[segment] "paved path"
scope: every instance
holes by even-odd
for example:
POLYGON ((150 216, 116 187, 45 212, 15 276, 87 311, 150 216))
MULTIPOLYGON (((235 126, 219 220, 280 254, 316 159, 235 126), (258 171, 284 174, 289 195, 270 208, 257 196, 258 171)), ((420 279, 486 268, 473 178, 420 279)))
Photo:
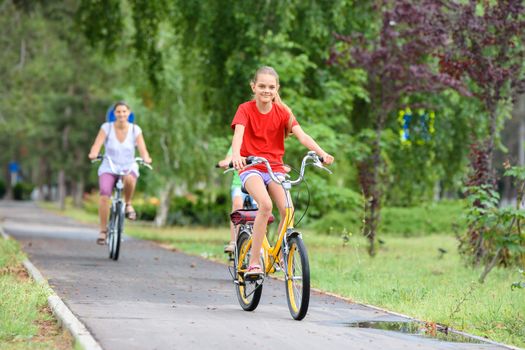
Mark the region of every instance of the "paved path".
POLYGON ((239 307, 226 266, 203 259, 163 249, 150 242, 128 238, 123 242, 121 258, 116 262, 107 259, 107 248, 95 245, 96 229, 39 209, 32 203, 0 202, 0 222, 8 234, 19 240, 30 259, 72 311, 89 330, 104 349, 277 349, 505 349, 493 344, 476 344, 445 342, 404 333, 363 328, 348 327, 349 323, 365 321, 408 321, 401 317, 313 292, 308 316, 301 322, 292 320, 287 308, 283 283, 275 280, 266 280, 260 305, 255 312, 245 312, 239 307))

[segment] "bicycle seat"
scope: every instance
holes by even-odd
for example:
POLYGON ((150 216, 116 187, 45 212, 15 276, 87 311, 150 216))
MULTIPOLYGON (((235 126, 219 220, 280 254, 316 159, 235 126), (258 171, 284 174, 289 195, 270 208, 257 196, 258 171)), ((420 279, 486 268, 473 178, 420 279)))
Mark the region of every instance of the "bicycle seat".
MULTIPOLYGON (((258 209, 240 209, 231 213, 230 216, 231 220, 234 225, 243 224, 253 223, 256 217, 258 209)), ((268 224, 270 224, 275 221, 275 217, 271 214, 268 220, 268 224)))

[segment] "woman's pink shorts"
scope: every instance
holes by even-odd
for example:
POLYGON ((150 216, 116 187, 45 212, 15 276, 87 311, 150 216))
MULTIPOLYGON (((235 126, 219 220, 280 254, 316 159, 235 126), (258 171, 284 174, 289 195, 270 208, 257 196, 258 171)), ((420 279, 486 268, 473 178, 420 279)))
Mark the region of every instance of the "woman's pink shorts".
MULTIPOLYGON (((110 197, 111 195, 116 182, 117 182, 118 177, 119 176, 111 173, 102 173, 99 177, 99 186, 100 192, 99 192, 101 196, 106 196, 110 197)), ((128 174, 132 176, 136 179, 138 176, 133 171, 128 174)))

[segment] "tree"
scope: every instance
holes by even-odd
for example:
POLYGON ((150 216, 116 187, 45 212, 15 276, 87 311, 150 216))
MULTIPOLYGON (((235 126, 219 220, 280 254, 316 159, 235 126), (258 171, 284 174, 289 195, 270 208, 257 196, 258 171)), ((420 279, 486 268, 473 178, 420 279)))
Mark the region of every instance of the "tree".
POLYGON ((447 37, 435 23, 442 20, 439 1, 431 0, 416 2, 406 0, 400 1, 383 0, 377 10, 381 15, 381 24, 378 36, 371 39, 360 33, 348 36, 339 34, 335 35, 341 44, 333 49, 331 56, 330 63, 339 65, 348 69, 363 69, 367 74, 367 88, 369 99, 369 119, 372 125, 360 132, 370 143, 370 153, 359 161, 358 167, 361 186, 365 199, 365 211, 364 234, 369 239, 369 255, 375 255, 375 237, 380 218, 381 202, 384 180, 380 176, 385 173, 385 165, 381 156, 383 148, 383 134, 388 118, 401 107, 403 99, 408 95, 420 92, 429 92, 442 90, 446 87, 453 87, 466 93, 461 84, 450 75, 433 71, 428 61, 435 48, 445 46, 447 37))
MULTIPOLYGON (((523 64, 525 57, 525 6, 521 0, 504 0, 479 2, 471 0, 466 3, 449 2, 446 8, 446 28, 452 40, 439 56, 441 71, 459 79, 465 80, 485 117, 481 140, 472 145, 471 162, 471 173, 466 185, 492 191, 495 186, 495 174, 493 162, 493 156, 496 145, 497 136, 505 118, 510 114, 512 103, 520 93, 525 92, 525 69, 523 64)), ((465 250, 471 254, 476 265, 487 253, 488 246, 484 243, 484 230, 477 225, 470 225, 465 242, 465 250)), ((481 201, 474 201, 473 205, 482 207, 481 201)))

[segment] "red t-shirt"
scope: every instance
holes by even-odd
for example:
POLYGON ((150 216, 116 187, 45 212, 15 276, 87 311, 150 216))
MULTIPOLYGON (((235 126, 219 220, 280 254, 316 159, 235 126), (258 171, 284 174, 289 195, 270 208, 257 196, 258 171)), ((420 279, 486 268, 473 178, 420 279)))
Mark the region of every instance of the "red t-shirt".
MULTIPOLYGON (((235 129, 235 125, 239 124, 245 127, 240 153, 242 157, 253 156, 265 157, 269 162, 274 172, 284 172, 283 163, 285 130, 289 122, 290 114, 284 106, 274 103, 271 110, 266 114, 262 114, 257 108, 255 100, 251 100, 240 105, 231 124, 232 129, 235 129)), ((255 169, 266 172, 268 171, 264 164, 259 164, 246 170, 255 169)), ((295 119, 291 127, 300 124, 295 119)))

